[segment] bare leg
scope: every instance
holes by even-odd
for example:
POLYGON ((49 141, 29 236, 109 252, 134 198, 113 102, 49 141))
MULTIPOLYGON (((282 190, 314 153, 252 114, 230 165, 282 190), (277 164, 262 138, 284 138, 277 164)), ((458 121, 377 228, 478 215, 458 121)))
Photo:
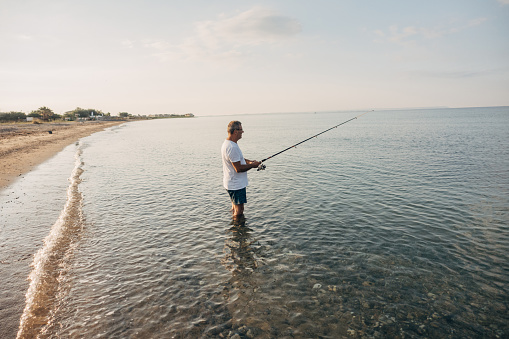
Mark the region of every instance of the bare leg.
POLYGON ((244 204, 241 204, 237 205, 233 205, 233 216, 234 218, 238 218, 243 215, 244 208, 244 204))

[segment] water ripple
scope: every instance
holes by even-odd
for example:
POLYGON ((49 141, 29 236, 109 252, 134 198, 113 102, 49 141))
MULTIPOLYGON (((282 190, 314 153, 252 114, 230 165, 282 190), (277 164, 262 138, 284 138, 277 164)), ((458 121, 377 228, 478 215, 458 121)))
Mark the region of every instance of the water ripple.
MULTIPOLYGON (((227 194, 221 186, 221 168, 217 150, 224 137, 224 118, 183 119, 128 124, 113 138, 107 134, 93 136, 84 150, 85 170, 80 187, 84 197, 83 210, 90 225, 81 241, 67 282, 71 288, 54 312, 53 336, 158 337, 292 337, 494 337, 508 335, 507 306, 509 250, 507 160, 508 141, 506 112, 498 113, 498 120, 479 128, 476 118, 454 110, 438 111, 385 112, 359 121, 270 160, 265 172, 251 172, 245 221, 231 222, 227 194), (185 138, 191 130, 201 138, 185 138)), ((245 116, 246 135, 241 146, 247 157, 262 151, 268 153, 309 132, 309 128, 321 129, 344 115, 303 115, 245 116), (270 141, 259 136, 271 133, 270 141)))

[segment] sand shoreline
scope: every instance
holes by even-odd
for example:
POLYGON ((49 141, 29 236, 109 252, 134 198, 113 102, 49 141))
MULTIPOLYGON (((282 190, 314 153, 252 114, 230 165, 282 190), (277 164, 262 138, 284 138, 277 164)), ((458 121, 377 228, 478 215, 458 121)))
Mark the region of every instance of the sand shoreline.
POLYGON ((0 191, 4 189, 21 175, 27 173, 35 167, 56 154, 70 144, 84 137, 109 127, 125 123, 127 121, 88 121, 83 123, 75 122, 60 122, 37 124, 0 124, 0 191))

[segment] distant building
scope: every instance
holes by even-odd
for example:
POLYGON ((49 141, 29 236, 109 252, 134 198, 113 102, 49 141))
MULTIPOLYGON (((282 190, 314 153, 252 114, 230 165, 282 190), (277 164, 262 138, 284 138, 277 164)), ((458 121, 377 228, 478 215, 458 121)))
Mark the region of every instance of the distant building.
POLYGON ((151 114, 145 117, 156 119, 165 118, 173 118, 190 117, 194 117, 194 114, 190 113, 186 113, 188 114, 151 114))
POLYGON ((98 113, 93 111, 90 114, 90 119, 93 120, 100 120, 105 116, 101 113, 98 113))

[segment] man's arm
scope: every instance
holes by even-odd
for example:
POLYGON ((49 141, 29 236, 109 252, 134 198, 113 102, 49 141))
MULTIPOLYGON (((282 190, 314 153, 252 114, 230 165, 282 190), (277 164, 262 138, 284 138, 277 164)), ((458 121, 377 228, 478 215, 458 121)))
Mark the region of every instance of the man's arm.
POLYGON ((258 162, 254 160, 254 161, 247 159, 244 158, 244 159, 246 163, 246 164, 250 165, 248 164, 253 164, 255 162, 257 163, 256 167, 261 163, 259 162, 258 162))
POLYGON ((251 168, 255 168, 259 166, 260 164, 260 162, 256 161, 252 161, 245 159, 246 163, 245 165, 242 165, 240 161, 236 162, 232 162, 232 164, 234 168, 237 173, 244 172, 245 172, 251 169, 251 168))

